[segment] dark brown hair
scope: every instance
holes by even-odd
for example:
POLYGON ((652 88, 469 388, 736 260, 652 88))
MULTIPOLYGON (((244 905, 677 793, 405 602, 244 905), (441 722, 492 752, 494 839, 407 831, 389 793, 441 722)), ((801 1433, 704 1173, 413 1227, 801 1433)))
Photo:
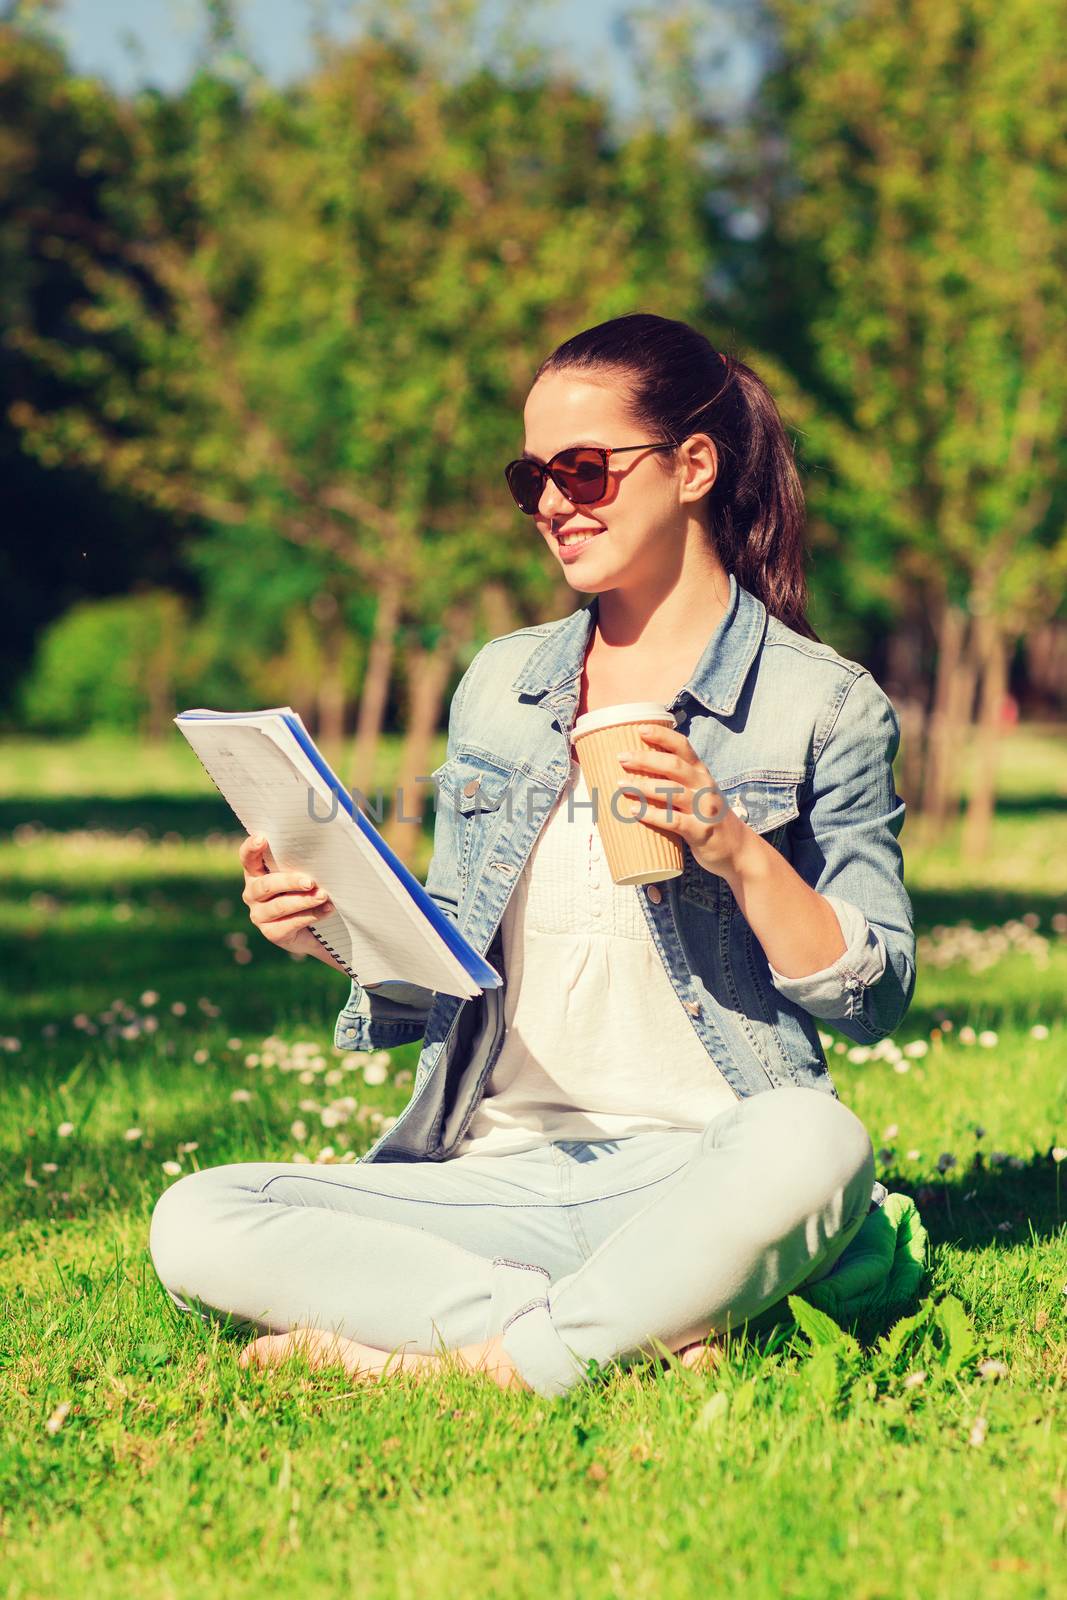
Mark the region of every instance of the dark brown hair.
POLYGON ((791 445, 772 395, 756 373, 733 355, 719 353, 706 337, 688 323, 639 312, 603 322, 566 340, 541 364, 534 378, 565 370, 614 372, 621 377, 635 422, 676 445, 695 432, 706 433, 716 442, 720 470, 708 498, 710 530, 722 566, 787 626, 813 639, 819 639, 806 619, 807 593, 804 566, 804 497, 791 445))

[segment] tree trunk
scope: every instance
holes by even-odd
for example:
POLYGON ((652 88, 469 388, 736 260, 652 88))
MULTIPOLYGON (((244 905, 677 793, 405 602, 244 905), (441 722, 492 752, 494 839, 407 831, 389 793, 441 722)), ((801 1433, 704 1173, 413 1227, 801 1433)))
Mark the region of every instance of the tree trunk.
POLYGON ((897 784, 899 792, 910 812, 918 813, 921 805, 924 754, 928 732, 928 714, 921 699, 898 699, 895 703, 900 721, 900 748, 897 784))
POLYGON ((345 693, 343 639, 339 630, 335 625, 324 635, 321 670, 316 695, 318 732, 320 744, 337 749, 344 738, 345 693))
POLYGON ((142 661, 141 669, 147 700, 147 707, 144 723, 145 737, 152 742, 160 742, 174 730, 172 720, 175 713, 175 682, 184 629, 181 604, 177 597, 164 597, 151 645, 142 661))
POLYGON ((406 866, 412 867, 420 835, 420 826, 430 787, 428 781, 430 747, 441 718, 442 705, 457 647, 457 639, 451 629, 447 629, 434 649, 414 649, 407 664, 408 696, 407 731, 402 749, 392 815, 382 832, 387 842, 406 866))
POLYGON ((1001 729, 1001 715, 1007 688, 1008 656, 1005 639, 994 617, 985 616, 976 619, 976 630, 980 694, 974 774, 963 828, 962 853, 965 860, 974 861, 988 854, 996 795, 996 785, 1001 729))
POLYGON ((1039 696, 1047 703, 1040 710, 1046 714, 1051 704, 1061 715, 1067 707, 1067 623, 1054 618, 1031 630, 1025 641, 1025 653, 1027 686, 1033 694, 1039 696))
POLYGON ((946 601, 938 628, 938 661, 934 700, 930 720, 927 764, 922 799, 922 832, 927 842, 933 842, 943 833, 950 814, 956 814, 960 795, 959 762, 962 729, 970 722, 974 690, 974 665, 966 652, 967 616, 961 609, 946 601))
POLYGON ((350 764, 349 783, 354 795, 357 791, 371 798, 376 754, 383 725, 394 658, 396 631, 400 613, 402 585, 393 577, 384 583, 379 593, 372 636, 360 694, 356 730, 350 764))
POLYGON ((481 614, 484 625, 490 638, 495 638, 512 631, 521 625, 516 613, 511 599, 505 587, 500 582, 491 582, 485 585, 481 595, 481 614))
POLYGON ((909 591, 906 613, 895 623, 888 640, 885 688, 890 697, 902 704, 913 703, 921 708, 926 705, 928 681, 924 660, 929 629, 928 624, 913 614, 919 602, 909 591))

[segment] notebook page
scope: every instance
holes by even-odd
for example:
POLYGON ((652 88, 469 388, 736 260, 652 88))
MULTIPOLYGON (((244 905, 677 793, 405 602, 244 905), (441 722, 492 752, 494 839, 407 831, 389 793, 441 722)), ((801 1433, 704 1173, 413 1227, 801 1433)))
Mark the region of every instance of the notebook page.
POLYGON ((280 870, 307 871, 330 895, 336 911, 315 924, 313 930, 363 984, 399 979, 443 992, 473 997, 482 991, 428 923, 393 872, 341 806, 292 739, 292 753, 276 742, 275 732, 251 717, 179 722, 180 728, 247 831, 266 835, 280 870))
MULTIPOLYGON (((398 902, 410 919, 409 938, 424 945, 430 958, 436 961, 444 954, 455 960, 461 989, 457 990, 450 983, 446 991, 474 997, 481 993, 481 988, 430 922, 422 908, 408 896, 402 881, 357 822, 348 816, 340 799, 335 797, 321 772, 312 763, 293 735, 292 730, 276 717, 270 717, 259 724, 264 735, 277 745, 286 760, 292 764, 321 799, 308 807, 322 823, 335 812, 343 818, 357 845, 376 873, 387 895, 398 902)), ((289 715, 311 742, 300 716, 290 711, 289 715)), ((410 944, 407 951, 408 967, 417 958, 410 944)), ((314 931, 324 937, 324 924, 316 924, 314 931)), ((372 830, 373 824, 365 816, 362 821, 372 830)), ((353 866, 352 858, 346 858, 349 871, 353 866)))

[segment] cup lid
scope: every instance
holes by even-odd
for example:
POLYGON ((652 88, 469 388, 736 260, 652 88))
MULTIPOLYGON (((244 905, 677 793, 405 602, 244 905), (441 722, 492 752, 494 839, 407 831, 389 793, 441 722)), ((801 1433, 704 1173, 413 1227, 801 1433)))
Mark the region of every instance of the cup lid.
POLYGON ((623 723, 646 722, 658 722, 676 726, 677 718, 662 702, 630 702, 605 707, 584 714, 578 718, 571 732, 572 741, 588 733, 623 723))

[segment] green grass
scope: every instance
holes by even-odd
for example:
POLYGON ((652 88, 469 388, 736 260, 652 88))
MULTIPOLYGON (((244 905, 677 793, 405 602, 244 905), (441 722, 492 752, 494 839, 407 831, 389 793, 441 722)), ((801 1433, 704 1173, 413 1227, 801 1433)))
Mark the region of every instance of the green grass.
POLYGON ((455 1377, 362 1389, 299 1365, 263 1376, 236 1368, 241 1338, 174 1313, 146 1254, 148 1218, 172 1160, 184 1170, 227 1162, 360 1152, 406 1100, 418 1047, 394 1051, 383 1084, 365 1082, 366 1056, 336 1055, 329 1040, 347 981, 316 962, 289 959, 254 934, 240 899, 234 822, 181 745, 143 753, 113 739, 5 746, 0 806, 4 1002, 0 1062, 3 1233, 0 1248, 0 1568, 9 1597, 262 1593, 266 1584, 302 1594, 433 1595, 696 1597, 727 1591, 760 1597, 1043 1596, 1062 1594, 1067 1521, 1064 1433, 1067 1171, 1050 1152, 1067 1144, 1067 937, 1067 738, 1022 729, 1008 742, 991 858, 976 868, 960 863, 953 844, 904 854, 922 942, 917 998, 894 1043, 927 1042, 926 1054, 857 1059, 844 1039, 830 1046, 835 1082, 871 1132, 884 1182, 917 1198, 933 1247, 916 1324, 898 1323, 893 1344, 862 1328, 859 1351, 814 1352, 802 1331, 732 1345, 718 1374, 629 1370, 552 1403, 455 1377), (359 1109, 330 1131, 298 1103, 345 1096, 359 1109), (300 1146, 289 1129, 298 1117, 310 1131, 300 1146))

